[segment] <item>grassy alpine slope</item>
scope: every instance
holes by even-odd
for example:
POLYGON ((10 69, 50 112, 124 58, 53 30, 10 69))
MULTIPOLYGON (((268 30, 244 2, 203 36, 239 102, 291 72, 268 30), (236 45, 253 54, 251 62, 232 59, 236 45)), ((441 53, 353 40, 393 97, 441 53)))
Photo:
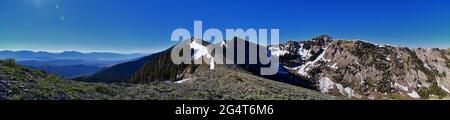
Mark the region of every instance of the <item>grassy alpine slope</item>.
POLYGON ((294 99, 298 100, 311 99, 337 99, 331 96, 307 89, 273 81, 247 74, 230 72, 225 74, 221 78, 213 80, 199 77, 195 82, 176 83, 170 82, 155 82, 144 85, 122 84, 89 83, 67 80, 52 74, 47 73, 43 71, 37 70, 15 64, 15 60, 0 60, 0 100, 104 100, 155 100, 192 99, 196 100, 209 99, 225 99, 248 100, 252 99, 263 100, 273 100, 294 99))

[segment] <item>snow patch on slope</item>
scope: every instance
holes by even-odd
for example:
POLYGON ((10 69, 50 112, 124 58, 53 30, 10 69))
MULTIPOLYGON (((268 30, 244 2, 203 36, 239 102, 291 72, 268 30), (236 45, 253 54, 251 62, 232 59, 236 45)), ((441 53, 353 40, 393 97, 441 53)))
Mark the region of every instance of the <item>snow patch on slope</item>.
POLYGON ((344 90, 348 97, 348 98, 355 97, 359 98, 362 96, 357 95, 353 89, 349 87, 346 87, 344 90))
POLYGON ((337 63, 332 64, 334 65, 329 66, 331 69, 336 70, 338 69, 337 64, 337 63))
POLYGON ((215 68, 214 58, 211 58, 210 65, 210 70, 216 69, 215 68))
POLYGON ((439 87, 448 93, 450 93, 450 90, 448 89, 443 85, 442 85, 440 81, 438 79, 437 83, 439 87))
POLYGON ((395 84, 394 82, 394 87, 395 87, 404 91, 409 91, 408 87, 400 85, 400 84, 396 82, 395 84))
POLYGON ((174 83, 178 83, 177 84, 188 82, 193 80, 189 78, 187 79, 185 79, 174 82, 174 83))
POLYGON ((283 50, 279 47, 269 47, 270 52, 271 50, 271 55, 276 56, 282 56, 289 53, 289 51, 283 50))
POLYGON ((340 84, 336 84, 336 86, 339 91, 342 95, 346 95, 344 89, 344 87, 340 84))
POLYGON ((323 51, 315 60, 311 61, 308 62, 303 65, 302 65, 298 67, 296 68, 298 68, 298 72, 297 73, 301 75, 309 77, 308 73, 306 73, 314 67, 317 67, 313 65, 317 64, 316 63, 322 60, 326 62, 327 62, 331 61, 324 58, 325 53, 328 48, 327 46, 323 51))
POLYGON ((345 87, 345 88, 340 84, 336 84, 337 89, 338 89, 341 94, 348 97, 348 98, 357 97, 355 98, 360 98, 363 96, 361 96, 356 93, 355 92, 352 88, 348 87, 345 87))
POLYGON ((382 45, 376 44, 372 42, 364 40, 358 39, 352 41, 357 41, 364 42, 369 44, 373 44, 373 45, 381 47, 385 47, 385 45, 382 45))
POLYGON ((396 45, 386 44, 378 44, 368 41, 359 39, 355 39, 353 40, 349 40, 352 41, 358 41, 367 43, 372 44, 378 47, 388 47, 386 46, 395 47, 400 47, 396 45))
POLYGON ((425 68, 429 69, 430 71, 431 69, 427 63, 426 62, 422 62, 425 64, 423 64, 425 68))
POLYGON ((204 46, 194 41, 190 44, 190 47, 195 50, 195 52, 193 56, 194 59, 196 60, 204 56, 208 57, 206 58, 210 58, 212 57, 208 52, 208 51, 207 47, 204 46))
POLYGON ((440 85, 439 85, 441 89, 442 89, 448 93, 450 93, 450 90, 445 87, 446 86, 440 85))
POLYGON ((190 45, 191 48, 194 49, 195 52, 193 56, 191 56, 195 59, 193 60, 197 60, 203 57, 203 56, 207 56, 206 57, 211 59, 210 65, 210 69, 213 70, 215 65, 214 64, 214 60, 212 56, 208 51, 207 47, 203 45, 198 43, 195 41, 193 41, 190 45))
POLYGON ((298 54, 303 58, 301 59, 305 60, 311 57, 312 56, 310 52, 310 50, 308 50, 304 49, 304 44, 300 44, 300 48, 298 50, 298 54))
POLYGON ((221 46, 226 46, 226 41, 222 40, 224 41, 221 41, 221 46))
POLYGON ((320 91, 323 93, 329 93, 329 90, 334 89, 334 87, 335 83, 333 81, 326 77, 323 77, 319 79, 319 83, 320 91))
POLYGON ((418 99, 416 98, 420 98, 419 94, 414 90, 415 91, 410 92, 412 93, 407 93, 410 97, 418 99))

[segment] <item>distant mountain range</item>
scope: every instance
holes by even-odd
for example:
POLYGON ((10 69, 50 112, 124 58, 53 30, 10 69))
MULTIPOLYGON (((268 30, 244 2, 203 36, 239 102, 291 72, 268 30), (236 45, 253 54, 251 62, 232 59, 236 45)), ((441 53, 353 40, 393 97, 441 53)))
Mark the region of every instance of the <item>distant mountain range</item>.
POLYGON ((17 61, 27 61, 31 60, 40 61, 61 60, 87 60, 92 61, 90 60, 110 61, 127 60, 132 59, 136 59, 136 58, 144 56, 144 54, 121 54, 113 53, 101 52, 83 53, 75 51, 66 51, 59 53, 53 53, 41 51, 37 52, 31 51, 0 51, 0 59, 11 58, 13 58, 17 61))
POLYGON ((92 74, 103 68, 105 68, 124 61, 100 61, 74 60, 61 60, 39 61, 31 60, 29 61, 18 61, 17 64, 28 66, 33 68, 42 70, 46 71, 50 73, 53 73, 66 78, 72 78, 91 75, 92 74))
POLYGON ((143 54, 130 54, 104 53, 98 52, 88 53, 84 53, 73 51, 67 51, 59 53, 54 53, 39 51, 41 52, 25 51, 0 51, 0 59, 4 59, 11 58, 16 60, 18 64, 23 65, 53 73, 66 78, 72 78, 91 75, 100 70, 104 68, 108 67, 124 62, 137 59, 145 55, 143 54))

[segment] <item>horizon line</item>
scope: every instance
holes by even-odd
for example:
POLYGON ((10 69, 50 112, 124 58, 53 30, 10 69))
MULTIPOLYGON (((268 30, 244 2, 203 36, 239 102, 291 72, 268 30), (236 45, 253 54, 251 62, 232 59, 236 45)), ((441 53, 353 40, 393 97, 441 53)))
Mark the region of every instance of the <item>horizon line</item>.
POLYGON ((55 50, 57 51, 53 50, 38 50, 22 49, 13 50, 11 49, 0 49, 0 52, 6 51, 17 52, 23 51, 36 52, 45 52, 49 53, 58 54, 66 52, 78 52, 83 54, 98 53, 104 53, 121 54, 129 54, 127 55, 134 54, 146 54, 144 55, 155 53, 153 52, 126 52, 110 51, 92 51, 76 50, 55 50))
MULTIPOLYGON (((164 49, 153 50, 149 50, 129 51, 115 51, 97 50, 99 51, 93 50, 41 50, 21 49, 0 49, 0 51, 8 51, 17 52, 22 51, 41 52, 45 52, 57 54, 59 53, 70 52, 77 52, 85 54, 94 53, 105 53, 124 54, 138 54, 149 55, 151 54, 160 52, 166 50, 164 49)), ((359 41, 368 42, 375 45, 386 45, 400 47, 410 48, 414 49, 423 48, 428 48, 432 49, 433 48, 446 49, 450 49, 450 47, 414 47, 406 45, 401 45, 385 43, 379 43, 371 42, 370 40, 360 39, 348 39, 336 38, 332 37, 333 39, 331 40, 336 41, 342 40, 345 41, 359 41)), ((312 39, 306 40, 296 40, 290 39, 283 42, 294 41, 309 41, 312 39)), ((282 43, 280 40, 280 44, 282 43)), ((224 40, 227 41, 229 40, 224 40)))

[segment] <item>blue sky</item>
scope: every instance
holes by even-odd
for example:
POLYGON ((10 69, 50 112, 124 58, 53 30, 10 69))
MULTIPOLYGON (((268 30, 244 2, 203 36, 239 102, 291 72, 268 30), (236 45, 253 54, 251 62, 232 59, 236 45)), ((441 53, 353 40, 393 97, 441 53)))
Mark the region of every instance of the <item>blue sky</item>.
POLYGON ((446 0, 304 0, 257 0, 147 0, 0 0, 0 50, 11 50, 58 51, 73 50, 85 52, 100 51, 127 53, 149 53, 163 50, 174 44, 170 39, 171 32, 177 28, 185 28, 192 29, 194 20, 202 20, 204 29, 209 28, 218 28, 224 31, 225 28, 276 28, 280 29, 280 36, 281 42, 289 40, 305 40, 321 34, 328 34, 336 38, 349 39, 363 39, 377 43, 392 44, 411 47, 433 47, 450 48, 450 1, 446 0))

